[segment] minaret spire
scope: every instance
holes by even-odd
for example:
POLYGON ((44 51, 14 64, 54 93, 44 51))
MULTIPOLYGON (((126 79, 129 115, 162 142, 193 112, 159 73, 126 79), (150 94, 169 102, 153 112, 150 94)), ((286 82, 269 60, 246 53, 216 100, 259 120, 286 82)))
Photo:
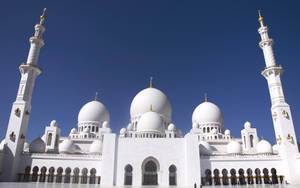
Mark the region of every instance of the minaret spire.
POLYGON ((283 90, 281 78, 283 71, 283 67, 277 65, 274 57, 273 46, 273 41, 268 35, 268 27, 264 25, 262 16, 259 11, 259 16, 260 28, 257 30, 261 37, 261 41, 258 43, 263 52, 266 66, 261 73, 267 80, 272 105, 271 110, 273 120, 273 124, 275 131, 276 140, 280 140, 278 142, 279 150, 278 148, 279 153, 283 159, 284 165, 282 165, 286 167, 287 176, 286 174, 286 180, 290 183, 300 183, 299 179, 294 179, 295 170, 294 165, 296 162, 296 155, 298 155, 298 149, 290 107, 286 102, 283 90))
POLYGON ((30 48, 28 56, 26 63, 22 63, 19 68, 21 75, 21 79, 16 99, 12 106, 10 117, 6 134, 5 140, 6 144, 5 149, 6 151, 4 155, 3 169, 6 169, 6 171, 0 175, 0 181, 16 181, 18 170, 20 165, 19 162, 20 162, 26 135, 31 108, 31 100, 36 78, 42 71, 38 66, 38 60, 40 49, 44 44, 44 39, 43 41, 42 35, 46 29, 43 25, 45 18, 45 13, 46 9, 45 8, 40 18, 40 22, 34 26, 35 32, 33 36, 29 40, 30 44, 30 48))
POLYGON ((152 88, 153 86, 153 82, 152 84, 153 77, 150 77, 150 86, 148 87, 152 88))
POLYGON ((46 8, 44 8, 43 11, 42 15, 40 17, 40 25, 42 25, 43 24, 45 20, 45 16, 46 8))
POLYGON ((263 21, 263 17, 261 16, 261 12, 262 11, 258 10, 258 14, 259 16, 258 20, 260 23, 262 28, 264 26, 263 21))

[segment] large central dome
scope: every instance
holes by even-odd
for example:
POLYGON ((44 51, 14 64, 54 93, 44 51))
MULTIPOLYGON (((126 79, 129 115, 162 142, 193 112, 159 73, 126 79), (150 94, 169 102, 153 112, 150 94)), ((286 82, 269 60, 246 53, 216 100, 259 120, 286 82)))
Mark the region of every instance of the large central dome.
POLYGON ((131 104, 130 111, 131 119, 133 120, 140 117, 143 113, 149 112, 149 107, 152 106, 153 111, 161 115, 170 121, 171 119, 171 111, 172 111, 170 102, 165 94, 159 90, 155 88, 150 87, 143 90, 138 93, 134 98, 131 104))

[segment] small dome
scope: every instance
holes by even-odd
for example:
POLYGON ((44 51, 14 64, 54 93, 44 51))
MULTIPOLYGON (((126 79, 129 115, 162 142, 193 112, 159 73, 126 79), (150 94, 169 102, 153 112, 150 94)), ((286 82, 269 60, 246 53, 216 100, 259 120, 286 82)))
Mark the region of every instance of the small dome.
POLYGON ((90 133, 90 130, 87 126, 85 129, 84 127, 83 133, 90 133))
POLYGON ((78 145, 74 144, 73 147, 74 145, 74 151, 73 149, 74 153, 80 154, 78 153, 81 153, 81 149, 78 145))
POLYGON ((91 145, 89 151, 90 153, 97 154, 101 154, 102 152, 102 141, 100 140, 95 140, 91 145))
POLYGON ((57 121, 56 120, 52 120, 50 123, 50 126, 53 127, 57 127, 58 125, 57 121))
POLYGON ((240 144, 241 143, 236 142, 238 141, 233 140, 231 141, 227 144, 227 153, 232 154, 238 154, 242 153, 242 148, 240 144))
POLYGON ((256 149, 257 153, 262 154, 268 154, 273 153, 273 150, 271 144, 267 141, 263 139, 261 141, 257 143, 256 149))
POLYGON ((211 154, 212 150, 212 149, 209 143, 204 141, 201 141, 199 146, 200 148, 200 154, 208 155, 211 154))
POLYGON ((122 128, 120 131, 120 135, 124 135, 126 132, 126 128, 122 128))
POLYGON ((70 132, 70 134, 76 134, 77 132, 78 131, 74 128, 72 128, 70 132))
POLYGON ((172 108, 171 110, 171 105, 166 95, 161 91, 155 88, 146 88, 139 92, 134 98, 131 104, 130 111, 131 119, 140 117, 143 114, 149 111, 150 104, 151 106, 152 104, 153 111, 157 112, 158 114, 162 115, 169 120, 171 120, 171 114, 172 108))
POLYGON ((24 143, 23 150, 23 151, 28 152, 29 150, 29 143, 25 141, 24 143))
POLYGON ((109 123, 106 121, 104 121, 102 125, 103 128, 109 128, 109 123))
POLYGON ((130 122, 127 127, 128 132, 129 131, 133 131, 133 126, 130 122))
POLYGON ((193 123, 192 127, 195 128, 199 128, 199 125, 197 123, 193 123))
POLYGON ((225 131, 225 135, 231 135, 231 133, 229 129, 226 129, 225 131))
POLYGON ((91 121, 101 122, 110 120, 109 113, 106 108, 101 102, 97 101, 91 101, 84 105, 81 109, 78 116, 78 122, 91 121))
POLYGON ((171 131, 176 131, 176 128, 174 124, 172 122, 170 125, 169 123, 168 130, 171 131))
POLYGON ((3 150, 6 143, 5 144, 5 139, 3 139, 0 144, 0 150, 3 150))
POLYGON ((224 121, 222 113, 218 106, 210 102, 204 102, 197 106, 193 113, 192 118, 192 122, 195 123, 201 124, 212 123, 216 123, 222 125, 223 125, 224 121))
POLYGON ((161 117, 158 113, 150 111, 145 113, 141 116, 141 117, 138 123, 137 128, 137 132, 145 132, 158 133, 162 133, 164 132, 163 121, 161 117))
POLYGON ((66 139, 61 143, 59 145, 59 153, 73 153, 75 148, 72 140, 68 139, 66 139))
POLYGON ((31 144, 29 146, 29 152, 32 153, 44 153, 45 151, 46 146, 44 141, 39 137, 37 138, 31 142, 31 144))
POLYGON ((278 153, 278 149, 279 149, 277 144, 274 144, 272 147, 272 149, 274 153, 278 153))
POLYGON ((251 123, 248 121, 247 120, 244 124, 244 128, 247 129, 247 128, 251 128, 251 123))

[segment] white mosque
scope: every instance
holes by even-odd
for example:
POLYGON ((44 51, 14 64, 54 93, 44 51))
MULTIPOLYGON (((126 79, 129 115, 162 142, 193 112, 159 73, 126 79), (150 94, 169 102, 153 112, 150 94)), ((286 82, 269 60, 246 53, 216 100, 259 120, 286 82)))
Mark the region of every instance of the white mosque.
POLYGON ((120 134, 113 133, 110 127, 110 115, 104 104, 97 100, 97 97, 83 106, 78 115, 78 127, 71 130, 69 135, 62 137, 58 123, 54 120, 45 129, 44 135, 33 140, 29 145, 26 141, 26 135, 31 108, 31 98, 36 77, 41 73, 38 63, 40 48, 45 44, 42 35, 45 30, 45 9, 39 23, 35 25, 35 33, 30 39, 30 49, 27 61, 19 66, 21 78, 16 99, 12 106, 9 122, 6 135, 0 146, 0 180, 12 182, 33 182, 79 184, 97 184, 111 186, 131 185, 136 186, 144 185, 181 186, 202 185, 215 185, 278 184, 283 183, 300 184, 300 157, 290 108, 285 99, 280 78, 284 69, 276 64, 272 47, 274 42, 268 35, 268 27, 264 25, 263 18, 259 15, 260 26, 258 32, 262 38, 258 45, 263 51, 266 67, 261 73, 267 80, 272 105, 271 110, 277 143, 272 146, 268 141, 258 138, 256 128, 252 127, 250 122, 246 122, 241 132, 241 138, 233 138, 229 129, 225 130, 222 112, 215 104, 206 100, 195 108, 192 117, 191 131, 184 135, 175 125, 172 120, 172 111, 171 104, 166 95, 158 89, 152 87, 152 80, 150 83, 150 87, 142 90, 133 98, 130 109, 130 117, 129 124, 120 130, 120 134))

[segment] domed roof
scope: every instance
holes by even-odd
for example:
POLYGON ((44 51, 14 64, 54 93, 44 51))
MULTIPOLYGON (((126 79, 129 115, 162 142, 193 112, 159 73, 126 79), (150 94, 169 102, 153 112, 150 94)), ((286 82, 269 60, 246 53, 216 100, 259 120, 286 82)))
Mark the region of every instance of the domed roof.
POLYGON ((89 102, 82 107, 79 113, 78 118, 78 122, 91 121, 95 121, 99 122, 108 121, 109 123, 110 118, 109 113, 104 105, 100 102, 95 100, 96 101, 93 101, 89 102))
POLYGON ((212 150, 212 149, 209 143, 204 141, 201 141, 199 146, 200 148, 200 154, 208 155, 211 154, 212 150))
POLYGON ((230 135, 231 133, 229 129, 226 129, 224 133, 226 134, 224 135, 230 135))
POLYGON ((146 88, 139 92, 134 98, 131 104, 130 111, 131 118, 139 117, 141 115, 149 111, 150 104, 151 106, 152 104, 153 111, 158 113, 162 115, 168 119, 171 120, 171 111, 172 111, 170 102, 165 94, 159 90, 155 88, 146 88))
POLYGON ((124 135, 126 132, 126 128, 121 128, 120 131, 120 135, 124 135))
POLYGON ((168 125, 168 130, 171 131, 176 131, 176 128, 174 124, 172 123, 168 125))
POLYGON ((76 134, 77 132, 78 131, 74 128, 72 128, 70 132, 70 134, 76 134))
POLYGON ((153 132, 162 133, 164 132, 163 121, 161 117, 158 113, 150 111, 145 113, 141 116, 141 117, 137 125, 137 132, 153 132))
POLYGON ((57 127, 58 125, 57 121, 56 120, 52 120, 50 123, 50 126, 53 127, 57 127))
POLYGON ((247 120, 244 124, 244 128, 247 129, 247 128, 251 128, 251 123, 248 121, 247 120))
POLYGON ((130 131, 134 130, 133 129, 133 127, 132 123, 129 123, 127 126, 127 130, 130 131))
POLYGON ((227 144, 227 153, 232 154, 237 154, 242 153, 242 148, 240 144, 241 143, 236 142, 238 141, 233 140, 231 141, 227 144))
POLYGON ((39 137, 37 138, 30 143, 29 148, 29 152, 34 153, 41 153, 45 152, 45 150, 46 146, 44 141, 39 137))
POLYGON ((273 153, 272 145, 267 141, 263 139, 261 141, 257 143, 256 149, 257 153, 264 154, 273 153))
POLYGON ((61 143, 59 145, 59 153, 73 153, 75 148, 72 140, 68 139, 66 139, 61 143))
POLYGON ((103 128, 109 128, 109 123, 106 121, 104 121, 102 125, 103 128))
POLYGON ((91 145, 89 151, 91 153, 97 154, 101 154, 102 152, 102 141, 100 140, 95 140, 91 145))
POLYGON ((224 121, 222 113, 218 106, 210 102, 203 102, 195 108, 195 109, 192 116, 192 122, 195 123, 199 123, 200 125, 204 123, 218 123, 222 125, 223 125, 224 121))

